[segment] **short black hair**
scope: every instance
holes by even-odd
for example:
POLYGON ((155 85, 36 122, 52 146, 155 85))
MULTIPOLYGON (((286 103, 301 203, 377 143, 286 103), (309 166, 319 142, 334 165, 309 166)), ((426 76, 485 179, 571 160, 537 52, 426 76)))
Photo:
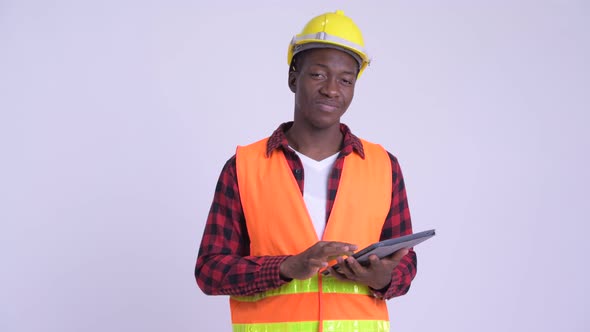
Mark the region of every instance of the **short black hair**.
POLYGON ((298 67, 300 66, 302 59, 302 55, 303 55, 309 51, 310 50, 305 50, 294 55, 291 61, 291 63, 289 69, 289 73, 298 71, 298 67))

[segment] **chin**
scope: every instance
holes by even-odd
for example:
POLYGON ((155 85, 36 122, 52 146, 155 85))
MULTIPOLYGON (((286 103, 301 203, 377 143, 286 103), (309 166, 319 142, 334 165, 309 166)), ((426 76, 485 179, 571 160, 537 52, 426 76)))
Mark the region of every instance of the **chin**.
POLYGON ((330 121, 316 121, 312 122, 313 127, 317 129, 323 130, 331 128, 335 126, 338 126, 339 128, 340 123, 340 119, 336 120, 330 121))

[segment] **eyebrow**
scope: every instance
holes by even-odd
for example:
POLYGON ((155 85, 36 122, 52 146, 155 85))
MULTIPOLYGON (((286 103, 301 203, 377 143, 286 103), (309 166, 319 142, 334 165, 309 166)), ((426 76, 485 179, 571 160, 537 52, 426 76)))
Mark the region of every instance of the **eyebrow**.
MULTIPOLYGON (((330 68, 326 65, 321 63, 313 63, 309 65, 311 66, 309 67, 313 66, 317 66, 322 67, 328 69, 330 68)), ((353 75, 353 76, 357 74, 353 71, 349 71, 347 70, 342 72, 344 74, 353 75)))

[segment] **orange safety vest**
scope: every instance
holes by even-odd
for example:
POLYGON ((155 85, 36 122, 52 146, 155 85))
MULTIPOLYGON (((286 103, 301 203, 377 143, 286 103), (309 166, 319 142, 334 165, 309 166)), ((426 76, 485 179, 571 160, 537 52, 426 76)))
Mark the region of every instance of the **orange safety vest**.
MULTIPOLYGON (((367 286, 350 282, 344 282, 319 274, 307 280, 294 280, 280 287, 250 296, 231 296, 230 301, 233 331, 263 332, 282 331, 389 331, 389 318, 385 301, 374 297, 367 286)), ((250 253, 254 256, 295 255, 314 245, 319 240, 296 181, 281 149, 275 149, 270 156, 266 155, 268 138, 246 146, 237 148, 236 156, 237 176, 241 200, 250 239, 250 253)), ((362 140, 365 155, 364 159, 356 153, 349 154, 345 159, 337 194, 322 239, 324 241, 339 241, 352 243, 361 248, 378 241, 385 220, 390 208, 392 185, 391 162, 386 151, 381 146, 362 140)))

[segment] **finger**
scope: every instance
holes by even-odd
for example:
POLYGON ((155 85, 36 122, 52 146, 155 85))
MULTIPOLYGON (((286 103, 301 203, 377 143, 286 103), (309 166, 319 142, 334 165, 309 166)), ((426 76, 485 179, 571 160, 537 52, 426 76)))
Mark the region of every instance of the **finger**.
POLYGON ((370 266, 373 267, 379 267, 383 264, 377 255, 373 254, 374 255, 370 255, 369 258, 370 266))
POLYGON ((358 250, 357 245, 351 243, 336 241, 323 241, 321 242, 325 245, 323 246, 335 246, 342 247, 347 246, 351 248, 351 250, 356 250, 357 248, 358 250))
POLYGON ((308 261, 309 266, 313 268, 323 268, 328 266, 328 262, 327 262, 324 260, 312 258, 311 257, 308 261))
POLYGON ((326 269, 327 273, 330 275, 339 275, 341 274, 339 271, 341 267, 342 259, 340 256, 339 258, 334 261, 332 265, 329 265, 326 269))
POLYGON ((334 278, 341 281, 351 281, 345 275, 339 272, 339 269, 337 270, 331 267, 327 270, 329 271, 329 275, 334 278))
POLYGON ((336 272, 340 274, 344 274, 344 272, 347 267, 345 261, 346 260, 342 257, 338 257, 336 260, 336 264, 332 267, 336 272))
POLYGON ((391 256, 390 261, 397 265, 409 251, 409 250, 404 248, 397 251, 392 255, 391 256))
POLYGON ((409 253, 409 249, 405 248, 403 249, 401 249, 395 252, 393 256, 393 259, 398 261, 402 259, 403 257, 409 253))
POLYGON ((369 255, 369 260, 370 264, 368 268, 374 271, 390 271, 396 266, 398 262, 392 260, 392 258, 385 258, 381 259, 376 255, 371 255, 370 257, 369 255))
POLYGON ((363 274, 366 273, 366 268, 361 265, 356 259, 352 257, 348 257, 346 260, 346 264, 354 275, 355 277, 363 274))
POLYGON ((342 267, 343 263, 343 258, 341 257, 339 257, 334 260, 334 264, 331 266, 329 267, 331 268, 337 273, 342 273, 340 272, 339 272, 342 267))
POLYGON ((321 250, 328 251, 350 251, 352 252, 358 249, 358 246, 354 244, 342 242, 332 241, 328 242, 323 242, 321 246, 321 250))
POLYGON ((349 263, 348 262, 348 258, 342 262, 338 271, 339 272, 344 275, 347 279, 352 280, 356 280, 358 277, 354 271, 352 269, 349 263))
POLYGON ((343 255, 349 256, 353 254, 356 249, 356 246, 345 245, 337 244, 331 244, 323 247, 316 252, 313 256, 316 258, 323 258, 329 260, 341 256, 345 256, 343 255))
POLYGON ((328 261, 337 260, 338 258, 342 258, 344 256, 350 256, 346 254, 342 255, 339 255, 329 256, 326 258, 328 261))

